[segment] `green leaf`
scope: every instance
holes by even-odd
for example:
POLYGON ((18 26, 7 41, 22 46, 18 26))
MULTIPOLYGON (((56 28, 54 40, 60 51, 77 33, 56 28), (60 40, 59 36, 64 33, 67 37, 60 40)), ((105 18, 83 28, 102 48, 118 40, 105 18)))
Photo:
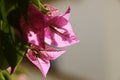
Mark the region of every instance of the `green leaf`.
POLYGON ((15 8, 16 6, 17 0, 0 0, 0 19, 4 19, 2 20, 6 21, 6 17, 9 13, 9 12, 15 8))
POLYGON ((0 21, 2 18, 1 9, 0 12, 0 21))
POLYGON ((8 66, 9 68, 9 65, 5 57, 6 56, 4 56, 2 51, 0 51, 0 70, 5 70, 8 66))
MULTIPOLYGON (((0 9, 0 20, 4 19, 2 17, 1 7, 0 9)), ((1 2, 0 4, 1 6, 1 2)))
POLYGON ((0 70, 4 70, 8 68, 10 65, 12 69, 12 73, 14 69, 18 64, 19 64, 24 56, 26 49, 24 46, 25 44, 24 42, 16 37, 15 33, 13 28, 16 28, 20 30, 20 26, 19 22, 21 14, 21 12, 24 16, 27 15, 27 10, 29 2, 29 0, 0 0, 0 19, 4 20, 2 22, 1 24, 0 22, 0 70), (15 26, 13 27, 10 26, 15 26))
POLYGON ((20 11, 24 17, 27 16, 28 12, 28 10, 29 0, 18 0, 18 7, 20 10, 20 11))
POLYGON ((12 80, 10 73, 6 70, 3 70, 2 73, 5 79, 6 80, 12 80))
POLYGON ((3 35, 1 31, 0 30, 0 70, 2 70, 6 69, 9 65, 7 61, 7 60, 4 55, 3 50, 5 48, 2 44, 2 36, 1 35, 3 35))
POLYGON ((4 0, 0 0, 0 11, 1 17, 5 22, 6 18, 5 5, 4 0))
POLYGON ((1 71, 0 73, 0 80, 5 80, 5 79, 3 75, 1 71))
MULTIPOLYGON (((4 47, 0 49, 2 50, 0 51, 4 54, 0 54, 4 57, 0 59, 3 59, 0 61, 5 60, 4 62, 5 64, 0 63, 2 64, 0 65, 3 65, 3 69, 7 68, 4 66, 7 64, 9 64, 10 67, 11 65, 12 71, 13 73, 14 68, 19 64, 24 56, 26 48, 24 47, 24 43, 22 43, 19 39, 19 43, 18 41, 15 43, 13 43, 11 38, 9 34, 7 33, 5 33, 1 31, 1 33, 0 37, 1 37, 3 38, 0 38, 1 40, 1 47, 4 47)), ((6 66, 8 67, 8 65, 6 66)))
POLYGON ((10 25, 15 28, 19 30, 20 32, 21 33, 22 33, 20 25, 20 20, 21 16, 24 16, 25 19, 28 20, 28 10, 29 0, 18 0, 18 2, 17 7, 16 7, 12 10, 11 10, 7 16, 7 20, 10 25))
POLYGON ((20 20, 20 15, 21 17, 19 9, 17 8, 13 10, 7 15, 7 20, 9 24, 16 28, 20 27, 20 22, 19 24, 20 20))
POLYGON ((6 59, 9 65, 13 68, 14 68, 17 62, 15 61, 17 61, 17 57, 16 52, 17 52, 14 48, 14 47, 11 43, 9 38, 9 34, 2 32, 1 34, 3 35, 0 35, 2 37, 1 44, 2 48, 3 47, 1 51, 3 51, 4 58, 6 59))
MULTIPOLYGON (((1 6, 0 7, 0 19, 2 19, 2 17, 1 6)), ((0 1, 0 6, 1 4, 1 0, 0 1)))
POLYGON ((2 15, 0 11, 0 20, 2 20, 2 15))
POLYGON ((13 5, 16 5, 17 1, 18 0, 4 0, 6 11, 10 9, 13 5))
POLYGON ((15 32, 13 27, 10 27, 11 35, 11 39, 12 37, 13 42, 15 42, 15 32))

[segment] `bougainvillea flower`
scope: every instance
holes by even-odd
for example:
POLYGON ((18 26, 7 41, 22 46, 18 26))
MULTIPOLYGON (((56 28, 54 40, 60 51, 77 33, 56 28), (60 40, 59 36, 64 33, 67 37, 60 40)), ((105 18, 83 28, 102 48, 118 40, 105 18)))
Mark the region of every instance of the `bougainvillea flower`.
MULTIPOLYGON (((63 47, 71 45, 76 43, 79 42, 79 41, 75 35, 72 29, 72 27, 68 20, 69 20, 70 14, 70 8, 68 8, 68 9, 65 13, 58 16, 49 15, 48 18, 49 16, 48 27, 45 28, 45 40, 48 44, 59 47, 63 47)), ((50 7, 49 9, 51 9, 50 7)))
POLYGON ((27 42, 35 45, 42 46, 43 48, 44 44, 44 29, 46 26, 45 21, 44 17, 45 19, 45 14, 40 11, 39 12, 39 8, 38 10, 33 4, 30 4, 28 8, 28 18, 27 22, 23 16, 22 16, 20 20, 20 24, 23 32, 24 34, 24 40, 25 38, 27 42), (29 41, 28 38, 28 34, 32 34, 31 31, 35 33, 37 37, 36 37, 38 41, 35 43, 33 41, 29 41))
MULTIPOLYGON (((42 73, 45 78, 50 66, 50 60, 54 60, 59 57, 59 56, 65 52, 64 50, 59 50, 55 48, 49 46, 44 44, 46 43, 52 46, 57 47, 63 47, 71 45, 75 43, 79 42, 79 41, 76 37, 72 29, 72 27, 70 23, 69 24, 70 11, 70 7, 64 14, 58 15, 57 16, 58 10, 58 9, 52 6, 46 5, 44 5, 45 8, 51 11, 47 13, 44 13, 37 8, 37 7, 32 4, 30 4, 28 8, 28 20, 26 20, 22 15, 20 21, 21 28, 23 32, 24 38, 27 42, 31 44, 30 48, 28 50, 26 55, 29 60, 36 66, 37 66, 42 73)), ((22 34, 21 37, 23 37, 22 34)))
MULTIPOLYGON (((64 14, 58 15, 57 16, 58 10, 58 9, 52 6, 46 5, 45 6, 46 10, 47 9, 51 11, 47 13, 46 14, 42 12, 36 7, 32 4, 30 4, 28 10, 28 22, 25 21, 24 17, 21 17, 20 24, 25 36, 24 38, 28 41, 27 42, 32 44, 44 47, 44 44, 45 42, 49 44, 50 45, 52 45, 58 47, 63 47, 71 45, 75 43, 79 42, 79 41, 76 37, 72 29, 72 27, 68 20, 69 20, 70 14, 70 8, 68 8, 68 9, 64 14), (32 41, 33 40, 28 39, 32 33, 36 34, 36 42, 32 41), (29 37, 28 35, 29 33, 29 37)), ((31 36, 31 37, 35 38, 32 36, 31 36)))
POLYGON ((45 49, 41 48, 43 47, 39 47, 35 45, 31 45, 30 50, 29 48, 26 55, 29 60, 38 68, 39 68, 39 69, 42 73, 45 78, 46 76, 46 75, 50 67, 50 60, 54 60, 64 53, 66 51, 62 50, 59 50, 52 48, 48 46, 45 46, 45 49))
POLYGON ((49 69, 50 65, 49 59, 50 60, 54 60, 59 57, 59 56, 65 52, 64 50, 58 50, 54 48, 50 47, 46 45, 45 48, 33 44, 38 44, 38 41, 37 36, 34 32, 30 31, 28 35, 28 41, 32 43, 33 43, 30 48, 30 50, 29 48, 26 55, 29 60, 35 65, 37 66, 42 73, 45 78, 46 76, 46 75, 49 69))

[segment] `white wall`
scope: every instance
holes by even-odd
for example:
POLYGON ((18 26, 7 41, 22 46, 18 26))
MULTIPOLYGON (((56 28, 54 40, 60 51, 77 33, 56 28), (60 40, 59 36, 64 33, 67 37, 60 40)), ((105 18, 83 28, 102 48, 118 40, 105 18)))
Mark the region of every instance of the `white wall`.
POLYGON ((105 10, 106 10, 106 52, 108 56, 108 70, 109 72, 107 73, 110 73, 110 79, 108 80, 120 80, 120 1, 118 0, 106 0, 106 2, 107 6, 105 10))
POLYGON ((80 43, 73 46, 69 47, 68 51, 62 56, 58 59, 56 63, 58 68, 57 69, 62 72, 72 74, 76 76, 81 76, 89 78, 95 80, 120 80, 120 35, 120 4, 119 0, 51 0, 50 4, 51 4, 62 9, 61 13, 62 12, 66 10, 68 5, 70 5, 72 10, 71 13, 71 17, 70 22, 72 23, 73 27, 74 30, 76 34, 81 41, 80 43))

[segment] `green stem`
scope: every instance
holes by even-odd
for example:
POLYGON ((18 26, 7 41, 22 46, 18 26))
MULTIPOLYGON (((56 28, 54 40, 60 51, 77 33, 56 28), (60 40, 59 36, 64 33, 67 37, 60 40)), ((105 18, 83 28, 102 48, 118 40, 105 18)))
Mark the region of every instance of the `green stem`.
POLYGON ((39 1, 41 0, 37 0, 38 5, 41 11, 42 8, 44 8, 41 2, 39 1))
POLYGON ((0 30, 2 30, 2 20, 0 20, 0 30))
POLYGON ((42 5, 40 0, 37 0, 38 4, 41 5, 42 5))
POLYGON ((43 4, 42 4, 40 0, 33 0, 35 1, 31 0, 31 2, 35 4, 39 9, 40 10, 44 13, 45 13, 45 14, 49 12, 49 10, 45 9, 43 4))

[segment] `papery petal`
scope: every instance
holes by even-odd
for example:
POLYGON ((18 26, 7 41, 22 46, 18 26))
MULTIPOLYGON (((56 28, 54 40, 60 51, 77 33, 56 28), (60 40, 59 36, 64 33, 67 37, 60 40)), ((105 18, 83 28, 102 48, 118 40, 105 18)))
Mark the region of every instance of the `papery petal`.
POLYGON ((50 67, 50 64, 49 60, 45 60, 45 61, 38 57, 35 58, 37 59, 33 59, 33 57, 35 56, 33 55, 29 55, 29 53, 26 54, 26 55, 29 60, 41 71, 44 77, 46 77, 46 75, 50 67), (32 58, 31 56, 32 56, 33 56, 32 58))
POLYGON ((28 36, 28 42, 30 43, 41 47, 44 48, 44 29, 35 33, 33 31, 29 31, 28 36))
POLYGON ((56 27, 61 27, 66 25, 67 24, 70 17, 70 7, 68 7, 67 11, 65 13, 58 16, 49 16, 54 18, 50 19, 49 24, 50 25, 56 27))
POLYGON ((42 59, 45 60, 45 59, 50 60, 54 60, 58 58, 60 56, 66 51, 64 50, 62 50, 49 46, 46 45, 45 48, 45 50, 40 51, 41 53, 40 57, 41 56, 43 55, 42 59))
POLYGON ((21 16, 20 20, 20 24, 23 31, 26 36, 27 34, 30 30, 31 30, 35 32, 36 31, 43 29, 45 26, 45 21, 44 17, 45 19, 45 14, 43 14, 40 10, 39 12, 39 8, 38 10, 33 4, 30 4, 28 10, 28 20, 26 21, 24 17, 25 16, 21 16))
POLYGON ((45 42, 52 45, 56 46, 57 44, 57 43, 54 38, 54 30, 51 30, 49 26, 48 28, 45 28, 45 42))
POLYGON ((44 28, 43 30, 39 30, 39 32, 37 34, 38 41, 39 43, 39 47, 45 48, 43 47, 45 47, 44 36, 45 36, 44 33, 45 35, 44 28))
MULTIPOLYGON (((45 39, 46 43, 47 43, 54 46, 60 47, 64 47, 69 46, 73 44, 80 42, 79 41, 75 35, 72 29, 72 27, 70 23, 68 23, 68 24, 64 26, 61 28, 56 28, 55 27, 56 31, 51 31, 49 30, 50 31, 49 34, 54 34, 54 36, 49 35, 49 37, 47 32, 46 34, 46 38, 45 39), (54 40, 55 43, 57 43, 57 45, 52 44, 54 40)), ((48 29, 49 28, 46 29, 47 31, 48 29)))
MULTIPOLYGON (((59 47, 71 46, 70 45, 80 42, 79 41, 79 40, 75 35, 72 29, 72 27, 70 23, 69 23, 62 28, 65 30, 67 30, 61 34, 64 34, 61 36, 57 35, 57 34, 54 36, 57 42, 59 47)), ((59 31, 59 30, 58 29, 58 31, 59 31)))
POLYGON ((44 29, 46 25, 45 22, 45 14, 44 14, 40 11, 38 10, 40 9, 36 8, 33 4, 30 4, 28 10, 28 21, 25 20, 23 16, 21 16, 20 22, 21 28, 23 32, 24 36, 23 36, 25 40, 29 43, 39 46, 43 47, 44 49, 44 29))
POLYGON ((33 60, 31 61, 36 61, 38 59, 36 57, 33 53, 31 49, 28 49, 27 52, 26 57, 27 55, 28 59, 33 60))
POLYGON ((69 6, 67 10, 64 14, 61 15, 67 20, 69 20, 70 16, 70 12, 71 10, 69 6))
POLYGON ((61 56, 65 51, 61 50, 58 50, 54 51, 47 51, 44 55, 48 58, 46 59, 53 60, 54 60, 61 56))
POLYGON ((21 34, 19 30, 16 30, 17 34, 20 38, 23 38, 26 42, 27 40, 27 36, 30 30, 30 28, 28 24, 26 22, 23 16, 21 16, 20 21, 21 30, 24 32, 22 33, 21 34))
POLYGON ((47 74, 50 67, 50 62, 48 61, 44 62, 42 59, 38 58, 38 63, 40 63, 36 65, 40 70, 42 73, 45 78, 47 74))
POLYGON ((64 47, 69 46, 78 42, 79 42, 79 41, 75 35, 72 29, 72 27, 70 23, 68 22, 70 15, 70 6, 65 13, 60 15, 61 16, 56 16, 50 20, 50 24, 49 27, 45 28, 45 33, 46 31, 45 36, 45 42, 49 44, 50 45, 56 46, 59 47, 64 47))
POLYGON ((39 45, 38 38, 37 39, 37 34, 33 33, 35 32, 29 31, 28 36, 28 42, 35 45, 39 45))
POLYGON ((29 15, 28 13, 29 17, 29 22, 32 28, 38 30, 39 30, 45 27, 45 14, 43 13, 37 8, 32 4, 30 4, 29 7, 28 12, 29 10, 29 15))
POLYGON ((51 26, 56 27, 61 27, 67 24, 68 23, 68 19, 67 21, 63 16, 58 16, 54 17, 51 21, 50 19, 51 22, 50 23, 51 26))
POLYGON ((40 10, 33 5, 31 3, 29 6, 29 21, 31 22, 29 22, 31 26, 30 26, 37 36, 36 35, 37 39, 34 40, 33 38, 33 40, 37 42, 35 43, 39 43, 34 45, 42 46, 44 49, 44 28, 46 27, 45 20, 45 14, 44 14, 40 11, 38 11, 40 10))

